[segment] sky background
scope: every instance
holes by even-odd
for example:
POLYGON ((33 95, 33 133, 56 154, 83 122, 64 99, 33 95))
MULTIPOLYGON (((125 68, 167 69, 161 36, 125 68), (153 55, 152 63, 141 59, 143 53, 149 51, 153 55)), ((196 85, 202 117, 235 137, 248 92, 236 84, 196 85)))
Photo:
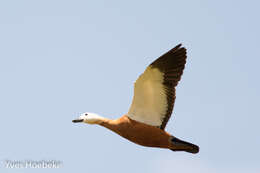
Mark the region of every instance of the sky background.
POLYGON ((260 4, 257 0, 209 1, 204 0, 194 1, 183 0, 153 1, 126 1, 46 0, 42 1, 28 0, 0 0, 0 135, 0 172, 35 172, 35 169, 8 169, 4 167, 5 160, 36 160, 53 160, 62 161, 61 169, 37 169, 37 172, 118 172, 131 173, 136 172, 165 173, 169 172, 194 173, 243 173, 260 173, 259 157, 260 153, 260 113, 259 109, 260 65, 259 43, 260 37, 259 8, 260 4), (83 124, 74 124, 70 121, 83 112, 95 112, 103 116, 113 119, 117 118, 128 112, 133 95, 133 83, 149 64, 158 57, 181 42, 187 49, 187 62, 182 79, 177 88, 177 97, 173 114, 167 126, 166 130, 175 136, 199 145, 201 151, 195 155, 188 153, 138 146, 101 127, 83 124))

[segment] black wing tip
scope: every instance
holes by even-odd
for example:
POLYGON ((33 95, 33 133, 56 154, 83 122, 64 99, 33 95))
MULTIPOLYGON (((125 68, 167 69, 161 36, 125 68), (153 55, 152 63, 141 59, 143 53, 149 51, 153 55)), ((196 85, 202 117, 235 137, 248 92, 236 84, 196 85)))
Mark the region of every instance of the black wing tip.
POLYGON ((176 46, 174 47, 178 48, 182 46, 182 43, 180 43, 176 46))
POLYGON ((167 52, 159 57, 159 58, 165 56, 165 55, 174 53, 175 55, 175 53, 179 54, 183 54, 186 58, 186 48, 182 46, 182 43, 179 44, 173 48, 171 49, 167 52))
POLYGON ((183 44, 184 43, 179 43, 179 44, 174 47, 174 48, 178 49, 179 48, 186 48, 182 46, 183 44))
POLYGON ((152 63, 151 64, 151 65, 155 64, 158 60, 159 59, 162 57, 166 56, 170 54, 177 54, 175 53, 184 55, 185 59, 186 57, 186 48, 182 46, 182 43, 181 43, 179 44, 162 55, 158 58, 152 63))
POLYGON ((182 43, 181 43, 176 46, 171 50, 169 51, 173 51, 184 50, 186 51, 186 48, 182 46, 182 43))

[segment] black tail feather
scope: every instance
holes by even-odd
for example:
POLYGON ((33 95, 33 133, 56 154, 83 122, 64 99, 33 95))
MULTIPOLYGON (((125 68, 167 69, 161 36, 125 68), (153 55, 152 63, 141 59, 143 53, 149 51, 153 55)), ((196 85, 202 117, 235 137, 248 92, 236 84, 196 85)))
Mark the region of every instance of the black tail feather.
POLYGON ((195 154, 199 152, 199 146, 196 145, 185 141, 183 141, 175 137, 172 137, 171 141, 173 145, 173 148, 170 150, 175 151, 184 151, 195 154))

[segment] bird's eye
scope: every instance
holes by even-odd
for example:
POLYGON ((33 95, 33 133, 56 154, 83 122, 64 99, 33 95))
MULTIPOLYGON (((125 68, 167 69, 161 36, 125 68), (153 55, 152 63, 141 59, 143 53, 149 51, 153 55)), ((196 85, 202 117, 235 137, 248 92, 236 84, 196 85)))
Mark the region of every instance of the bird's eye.
POLYGON ((86 116, 89 114, 85 113, 86 116))

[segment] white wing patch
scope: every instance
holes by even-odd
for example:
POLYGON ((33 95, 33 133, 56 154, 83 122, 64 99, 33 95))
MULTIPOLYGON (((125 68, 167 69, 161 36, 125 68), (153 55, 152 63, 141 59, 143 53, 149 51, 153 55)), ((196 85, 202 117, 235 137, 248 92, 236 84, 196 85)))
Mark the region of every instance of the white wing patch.
POLYGON ((134 95, 133 99, 132 104, 129 110, 128 115, 131 119, 150 125, 155 126, 159 126, 162 124, 165 113, 166 115, 167 107, 167 96, 166 96, 164 87, 163 82, 164 76, 163 78, 163 73, 161 72, 156 68, 154 68, 148 67, 143 74, 139 76, 139 77, 135 83, 134 91, 134 95))

